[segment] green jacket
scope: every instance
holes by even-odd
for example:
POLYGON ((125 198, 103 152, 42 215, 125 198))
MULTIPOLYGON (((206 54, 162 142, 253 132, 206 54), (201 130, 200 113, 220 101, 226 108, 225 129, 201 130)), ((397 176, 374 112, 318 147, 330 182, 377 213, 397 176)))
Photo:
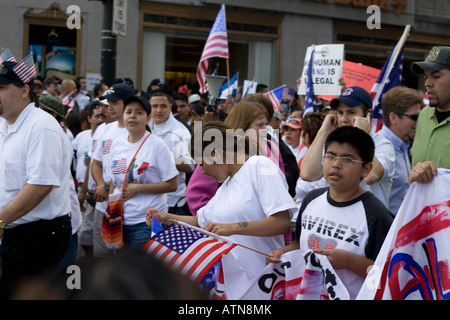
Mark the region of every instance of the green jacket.
POLYGON ((415 166, 417 163, 431 160, 435 161, 438 167, 450 169, 450 117, 438 124, 435 112, 435 108, 427 106, 421 111, 418 119, 414 141, 411 149, 412 157, 412 166, 415 166))

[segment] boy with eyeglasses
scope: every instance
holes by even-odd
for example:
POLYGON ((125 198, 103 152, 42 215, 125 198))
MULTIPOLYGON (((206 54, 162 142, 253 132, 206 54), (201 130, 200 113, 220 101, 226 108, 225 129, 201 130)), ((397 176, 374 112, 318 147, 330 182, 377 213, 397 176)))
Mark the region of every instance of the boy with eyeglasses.
POLYGON ((296 224, 295 241, 284 247, 272 252, 266 262, 280 262, 279 258, 284 253, 298 249, 310 249, 317 253, 326 255, 349 292, 351 300, 355 298, 363 283, 369 267, 373 264, 393 221, 393 216, 380 200, 369 191, 364 190, 360 185, 360 181, 370 173, 373 165, 374 143, 371 137, 361 129, 349 126, 345 126, 336 129, 329 134, 325 143, 325 151, 323 165, 323 175, 329 187, 314 190, 307 194, 302 203, 296 224))

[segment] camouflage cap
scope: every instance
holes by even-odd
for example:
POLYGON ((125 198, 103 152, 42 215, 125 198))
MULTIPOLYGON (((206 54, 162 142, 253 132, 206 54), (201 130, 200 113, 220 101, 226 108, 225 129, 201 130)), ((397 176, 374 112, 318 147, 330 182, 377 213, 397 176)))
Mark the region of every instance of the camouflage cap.
POLYGON ((424 73, 424 71, 433 72, 446 68, 450 67, 450 47, 436 46, 431 49, 425 61, 419 62, 414 62, 411 66, 411 71, 415 74, 419 75, 424 73))
POLYGON ((39 96, 39 104, 46 109, 50 111, 55 112, 62 117, 66 117, 66 109, 65 107, 59 99, 51 95, 47 94, 42 94, 44 95, 39 96))

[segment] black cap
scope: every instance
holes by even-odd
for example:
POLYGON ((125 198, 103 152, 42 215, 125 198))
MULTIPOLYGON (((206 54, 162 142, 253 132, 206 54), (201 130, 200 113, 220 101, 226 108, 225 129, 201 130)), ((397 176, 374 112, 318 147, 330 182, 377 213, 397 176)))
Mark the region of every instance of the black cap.
POLYGON ((352 86, 354 87, 349 87, 345 89, 339 97, 332 100, 331 99, 330 106, 332 109, 336 109, 341 101, 344 104, 349 107, 355 107, 359 105, 364 104, 370 109, 372 108, 372 98, 370 94, 366 90, 362 88, 357 86, 352 86))
POLYGON ((145 97, 141 96, 132 96, 125 99, 124 104, 124 110, 128 104, 132 102, 137 102, 141 104, 148 114, 152 113, 151 112, 151 106, 149 102, 145 97))
POLYGON ((164 84, 161 79, 153 79, 150 84, 150 86, 156 85, 154 86, 163 86, 164 84))
POLYGON ((4 61, 0 66, 0 84, 4 84, 2 85, 13 83, 23 83, 23 82, 16 73, 12 70, 17 64, 17 62, 8 61, 4 61))
POLYGON ((416 75, 423 74, 424 71, 433 72, 446 68, 450 67, 450 47, 438 46, 434 46, 430 51, 425 61, 412 63, 411 67, 411 71, 416 75))
POLYGON ((102 100, 106 99, 114 102, 120 100, 120 99, 124 100, 129 97, 134 95, 135 94, 134 89, 130 87, 130 86, 123 83, 118 83, 120 84, 115 84, 108 89, 99 99, 102 100))

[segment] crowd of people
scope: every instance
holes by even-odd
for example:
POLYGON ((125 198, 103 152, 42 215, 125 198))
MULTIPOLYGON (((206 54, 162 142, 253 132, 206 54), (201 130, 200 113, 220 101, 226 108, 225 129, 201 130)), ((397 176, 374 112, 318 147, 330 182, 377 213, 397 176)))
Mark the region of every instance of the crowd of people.
POLYGON ((240 89, 236 97, 219 98, 214 106, 207 106, 207 97, 198 93, 191 84, 171 89, 159 79, 153 80, 146 90, 135 89, 131 78, 118 78, 111 87, 100 82, 91 93, 86 90, 84 78, 74 80, 50 78, 23 81, 14 71, 15 62, 6 61, 1 65, 0 80, 0 227, 1 248, 0 299, 10 298, 19 280, 49 270, 57 270, 76 263, 80 257, 109 257, 117 255, 117 250, 141 248, 151 237, 153 217, 167 227, 174 218, 266 253, 267 257, 242 247, 236 247, 230 252, 250 279, 256 279, 267 263, 278 262, 283 253, 300 248, 308 248, 327 256, 354 299, 361 286, 369 266, 373 264, 411 182, 431 182, 439 167, 450 168, 450 47, 436 47, 426 60, 412 64, 414 74, 424 74, 429 103, 425 107, 423 97, 418 90, 404 87, 393 88, 385 94, 382 100, 384 125, 379 132, 373 132, 371 122, 372 98, 367 91, 358 86, 344 87, 340 96, 330 101, 320 101, 318 112, 303 114, 301 97, 296 96, 296 105, 275 110, 262 85, 259 92, 243 97, 240 89), (123 228, 119 236, 122 244, 118 247, 105 240, 105 217, 113 213, 113 201, 120 196, 123 228))

